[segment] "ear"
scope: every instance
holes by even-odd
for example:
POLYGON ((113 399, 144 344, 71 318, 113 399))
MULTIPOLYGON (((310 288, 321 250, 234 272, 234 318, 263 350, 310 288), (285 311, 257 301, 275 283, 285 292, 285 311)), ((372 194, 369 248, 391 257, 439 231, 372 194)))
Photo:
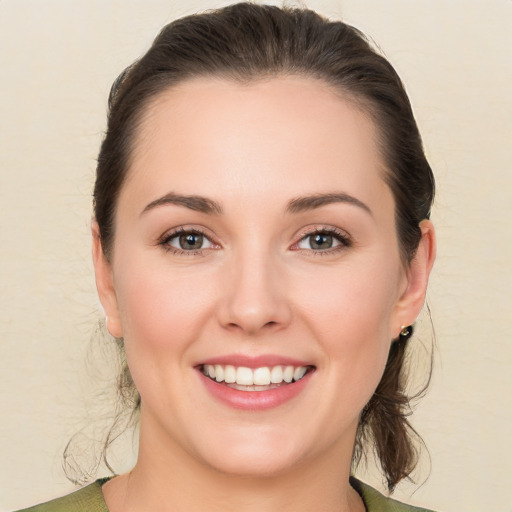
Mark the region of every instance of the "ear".
POLYGON ((92 252, 96 283, 98 294, 102 305, 106 315, 106 326, 111 335, 117 338, 121 338, 123 334, 116 294, 115 292, 112 267, 104 253, 102 245, 99 227, 96 221, 92 221, 92 252))
POLYGON ((436 256, 436 242, 435 231, 432 223, 428 220, 423 220, 419 226, 421 230, 421 239, 414 257, 410 263, 406 270, 406 283, 405 290, 400 297, 395 307, 394 324, 392 330, 395 340, 398 336, 402 326, 407 326, 413 324, 422 309, 425 299, 429 276, 436 256))

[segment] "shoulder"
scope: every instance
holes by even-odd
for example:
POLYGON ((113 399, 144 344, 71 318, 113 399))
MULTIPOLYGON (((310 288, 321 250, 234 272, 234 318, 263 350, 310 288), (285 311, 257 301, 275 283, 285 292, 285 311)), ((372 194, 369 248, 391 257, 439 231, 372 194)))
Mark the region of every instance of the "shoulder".
POLYGON ((429 510, 408 505, 390 498, 386 497, 370 486, 352 477, 350 481, 352 486, 361 496, 366 506, 367 512, 433 512, 429 510))
POLYGON ((32 507, 18 511, 19 512, 108 512, 108 510, 102 494, 101 487, 105 480, 97 480, 97 481, 66 496, 32 507))
MULTIPOLYGON (((66 496, 29 508, 17 512, 109 512, 102 494, 101 487, 106 480, 97 480, 97 481, 81 489, 66 496)), ((351 485, 362 497, 368 512, 433 512, 423 508, 420 508, 405 504, 384 496, 372 487, 354 478, 351 478, 351 485)))

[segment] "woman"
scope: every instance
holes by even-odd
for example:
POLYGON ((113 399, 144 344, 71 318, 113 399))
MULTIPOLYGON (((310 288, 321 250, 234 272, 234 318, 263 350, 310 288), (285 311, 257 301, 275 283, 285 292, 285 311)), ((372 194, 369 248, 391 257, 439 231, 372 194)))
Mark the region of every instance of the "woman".
POLYGON ((350 476, 353 463, 373 445, 390 490, 413 470, 416 458, 406 417, 408 404, 403 363, 413 324, 423 306, 429 273, 435 257, 435 235, 429 216, 435 186, 407 96, 392 66, 370 48, 362 33, 340 22, 328 22, 311 11, 242 4, 175 21, 163 29, 148 52, 121 75, 112 88, 107 134, 100 150, 94 194, 93 255, 97 285, 109 330, 126 352, 127 374, 137 389, 135 403, 140 412, 139 459, 131 472, 97 482, 69 496, 31 509, 36 511, 243 510, 402 511, 415 509, 384 497, 350 476))

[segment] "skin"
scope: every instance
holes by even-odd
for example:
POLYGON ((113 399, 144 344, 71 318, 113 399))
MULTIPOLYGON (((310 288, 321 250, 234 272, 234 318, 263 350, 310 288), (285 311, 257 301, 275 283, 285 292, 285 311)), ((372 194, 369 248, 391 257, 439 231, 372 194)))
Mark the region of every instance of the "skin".
POLYGON ((153 100, 140 126, 127 179, 121 191, 115 218, 115 240, 109 261, 103 254, 97 226, 93 224, 93 252, 98 290, 112 336, 124 337, 129 367, 142 398, 139 460, 131 473, 113 479, 103 487, 110 512, 147 510, 178 511, 213 510, 281 510, 363 511, 365 506, 347 482, 359 415, 381 379, 390 345, 404 325, 412 324, 421 310, 435 251, 434 232, 429 220, 421 222, 422 238, 415 259, 407 266, 400 257, 391 191, 383 180, 385 169, 375 142, 377 130, 368 116, 321 81, 302 77, 278 77, 243 85, 222 79, 198 78, 169 89, 153 100), (273 354, 307 361, 316 367, 303 391, 285 404, 265 411, 238 411, 218 401, 206 391, 196 365, 206 359, 228 354, 273 354), (223 211, 199 212, 182 203, 153 204, 168 193, 208 198, 223 211), (178 228, 200 230, 206 237, 200 251, 176 252, 179 240, 168 235, 178 228), (342 193, 356 199, 296 209, 289 206, 296 198, 342 193), (336 230, 332 249, 320 250, 310 246, 314 230, 336 230))

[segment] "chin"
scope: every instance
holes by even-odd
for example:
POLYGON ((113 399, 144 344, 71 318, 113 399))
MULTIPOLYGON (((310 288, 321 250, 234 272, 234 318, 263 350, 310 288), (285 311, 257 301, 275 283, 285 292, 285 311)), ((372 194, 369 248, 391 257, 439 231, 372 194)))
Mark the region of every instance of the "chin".
POLYGON ((215 447, 203 451, 202 459, 209 467, 221 473, 243 477, 265 478, 281 476, 300 464, 305 455, 299 447, 299 443, 293 443, 290 438, 284 440, 282 435, 277 436, 269 433, 267 438, 264 434, 251 436, 251 440, 232 439, 218 440, 215 447))
POLYGON ((294 463, 293 461, 284 460, 276 454, 270 457, 251 457, 251 458, 236 456, 228 460, 212 460, 209 466, 216 471, 223 474, 235 477, 250 478, 258 479, 259 478, 273 478, 281 476, 289 472, 298 465, 298 462, 294 463))

